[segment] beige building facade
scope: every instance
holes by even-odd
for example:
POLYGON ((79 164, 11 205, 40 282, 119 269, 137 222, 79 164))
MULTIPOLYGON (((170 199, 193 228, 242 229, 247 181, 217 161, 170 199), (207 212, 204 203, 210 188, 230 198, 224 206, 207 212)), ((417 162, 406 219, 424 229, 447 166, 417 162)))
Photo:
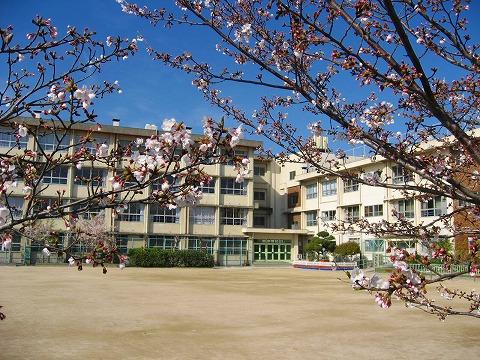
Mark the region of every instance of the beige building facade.
MULTIPOLYGON (((140 247, 156 247, 166 249, 204 249, 213 254, 218 265, 246 265, 268 263, 287 263, 304 257, 303 249, 310 237, 322 230, 331 231, 329 225, 334 222, 365 218, 371 221, 393 220, 393 209, 417 223, 425 222, 444 213, 450 205, 445 198, 436 198, 427 203, 404 199, 399 191, 380 187, 368 186, 329 175, 321 174, 301 163, 293 162, 280 166, 275 161, 255 158, 255 151, 262 142, 243 139, 235 150, 235 154, 249 158, 249 172, 243 183, 235 183, 236 171, 232 165, 224 164, 207 165, 204 169, 214 180, 203 188, 203 197, 197 206, 170 210, 157 205, 130 205, 121 215, 114 217, 110 209, 105 210, 107 229, 114 236, 121 251, 127 253, 129 248, 140 247)), ((76 177, 102 177, 105 189, 112 185, 106 180, 114 175, 100 164, 85 164, 80 170, 73 166, 62 167, 53 173, 46 174, 43 181, 50 186, 41 195, 47 199, 54 199, 58 191, 65 193, 65 201, 88 197, 88 188, 79 182, 76 177)), ((350 156, 345 168, 362 176, 380 171, 397 184, 407 183, 415 178, 400 167, 384 159, 373 160, 363 156, 350 156)), ((419 247, 408 239, 385 239, 358 232, 333 232, 337 242, 355 241, 359 243, 363 253, 370 259, 379 254, 384 255, 389 240, 404 248, 419 247)), ((96 142, 108 144, 109 150, 124 146, 140 137, 146 138, 156 134, 157 130, 104 125, 95 135, 96 142)), ((64 261, 43 257, 40 246, 16 236, 11 251, 0 253, 0 262, 27 262, 64 261)), ((15 205, 19 217, 25 206, 21 182, 9 197, 9 203, 15 205)), ((77 126, 63 139, 62 145, 74 144, 75 139, 85 135, 87 127, 77 126)), ((51 136, 46 136, 40 139, 43 149, 53 149, 58 141, 51 136)), ((7 134, 1 134, 0 148, 7 149, 17 140, 7 134)), ((15 151, 36 150, 35 140, 31 137, 15 151)), ((59 231, 64 227, 61 220, 56 220, 59 231)), ((82 252, 81 247, 76 247, 75 251, 82 252)))

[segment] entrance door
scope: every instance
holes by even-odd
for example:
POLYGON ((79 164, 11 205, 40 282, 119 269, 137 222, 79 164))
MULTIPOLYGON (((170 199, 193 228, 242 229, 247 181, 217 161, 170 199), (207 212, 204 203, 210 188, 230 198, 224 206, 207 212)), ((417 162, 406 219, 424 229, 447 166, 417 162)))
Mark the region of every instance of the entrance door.
POLYGON ((291 244, 283 243, 265 243, 267 244, 259 243, 254 243, 254 261, 270 261, 274 262, 279 261, 289 261, 291 258, 291 244))

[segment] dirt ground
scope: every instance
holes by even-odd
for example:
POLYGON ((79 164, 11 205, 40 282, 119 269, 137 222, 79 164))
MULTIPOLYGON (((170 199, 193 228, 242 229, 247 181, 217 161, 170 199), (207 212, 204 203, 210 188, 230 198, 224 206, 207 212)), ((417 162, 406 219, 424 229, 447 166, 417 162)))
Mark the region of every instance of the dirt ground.
MULTIPOLYGON (((342 273, 313 271, 285 268, 161 269, 113 268, 104 276, 99 269, 86 268, 80 273, 74 268, 38 266, 34 267, 0 267, 0 302, 7 317, 0 325, 0 359, 211 359, 474 359, 480 356, 480 320, 451 317, 444 323, 419 311, 396 304, 389 310, 381 310, 369 295, 355 292, 336 278, 346 276, 342 273)), ((461 279, 458 284, 468 289, 478 287, 478 283, 461 279)))

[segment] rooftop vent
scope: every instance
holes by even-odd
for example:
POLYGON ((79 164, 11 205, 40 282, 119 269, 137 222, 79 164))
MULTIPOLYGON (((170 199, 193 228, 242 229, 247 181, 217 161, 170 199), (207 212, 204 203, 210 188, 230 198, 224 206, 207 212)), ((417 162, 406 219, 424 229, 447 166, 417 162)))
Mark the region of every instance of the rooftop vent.
POLYGON ((120 119, 115 118, 113 119, 112 120, 112 125, 118 127, 120 124, 120 119))

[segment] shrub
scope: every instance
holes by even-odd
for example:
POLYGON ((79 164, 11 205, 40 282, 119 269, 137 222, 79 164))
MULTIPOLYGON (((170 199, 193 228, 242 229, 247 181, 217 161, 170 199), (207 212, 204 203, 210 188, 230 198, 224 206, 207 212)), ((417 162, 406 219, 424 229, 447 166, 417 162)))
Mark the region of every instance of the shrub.
POLYGON ((354 242, 346 242, 336 246, 335 250, 335 254, 342 256, 349 256, 353 255, 361 253, 360 252, 360 248, 358 243, 354 242))
POLYGON ((155 248, 136 248, 134 249, 129 249, 128 253, 130 264, 131 266, 144 267, 214 267, 214 260, 213 255, 206 253, 208 252, 197 250, 167 250, 155 248))

